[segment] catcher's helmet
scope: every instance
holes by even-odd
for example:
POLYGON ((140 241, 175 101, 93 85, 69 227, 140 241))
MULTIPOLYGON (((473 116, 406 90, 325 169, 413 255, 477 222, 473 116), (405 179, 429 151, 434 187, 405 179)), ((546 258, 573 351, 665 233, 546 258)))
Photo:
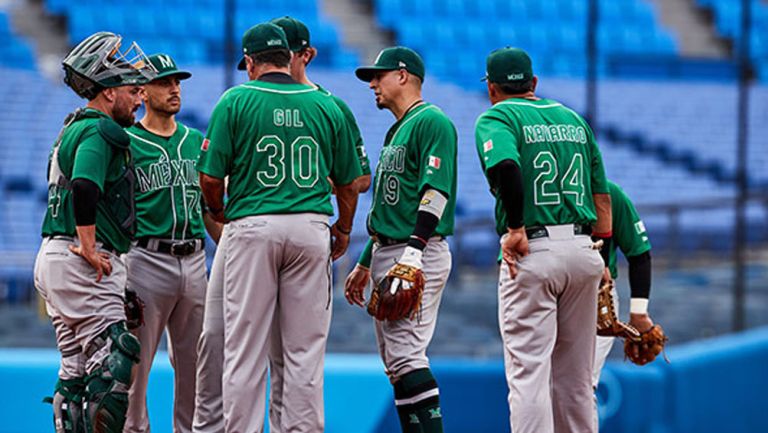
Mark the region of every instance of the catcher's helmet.
POLYGON ((122 37, 111 32, 98 32, 88 37, 71 50, 62 63, 65 73, 64 82, 80 96, 89 100, 94 98, 102 89, 127 85, 141 85, 150 81, 156 76, 156 71, 139 46, 134 42, 124 51, 120 51, 122 37))

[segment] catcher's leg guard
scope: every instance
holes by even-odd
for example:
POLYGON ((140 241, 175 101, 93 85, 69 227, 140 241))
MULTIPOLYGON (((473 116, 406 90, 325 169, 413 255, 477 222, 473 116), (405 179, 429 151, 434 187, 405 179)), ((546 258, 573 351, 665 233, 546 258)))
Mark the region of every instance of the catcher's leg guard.
POLYGON ((46 397, 43 401, 53 405, 54 424, 56 433, 85 433, 85 428, 82 417, 83 411, 83 396, 85 389, 85 382, 83 377, 72 379, 59 379, 56 384, 53 397, 46 397))
MULTIPOLYGON (((125 322, 119 322, 110 326, 101 334, 99 339, 102 347, 107 343, 107 337, 111 342, 110 352, 102 362, 87 378, 85 394, 84 415, 87 433, 121 433, 124 426, 128 404, 128 392, 131 382, 131 370, 134 364, 139 362, 140 344, 137 338, 128 332, 125 322)), ((91 352, 97 351, 100 347, 94 347, 91 352)))

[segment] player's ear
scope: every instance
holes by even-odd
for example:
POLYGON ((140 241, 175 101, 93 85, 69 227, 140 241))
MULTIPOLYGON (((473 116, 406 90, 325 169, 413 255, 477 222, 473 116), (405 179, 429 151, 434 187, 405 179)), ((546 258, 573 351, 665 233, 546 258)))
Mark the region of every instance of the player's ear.
POLYGON ((535 92, 538 82, 538 77, 534 75, 532 79, 532 84, 531 91, 534 92, 535 92))
POLYGON ((489 100, 493 103, 497 95, 497 89, 495 85, 489 81, 486 81, 489 100))
POLYGON ((306 48, 306 52, 304 60, 305 65, 308 65, 317 55, 317 49, 313 47, 306 48))
POLYGON ((105 99, 109 102, 114 102, 116 98, 118 89, 117 87, 113 87, 111 88, 105 88, 101 93, 105 99))

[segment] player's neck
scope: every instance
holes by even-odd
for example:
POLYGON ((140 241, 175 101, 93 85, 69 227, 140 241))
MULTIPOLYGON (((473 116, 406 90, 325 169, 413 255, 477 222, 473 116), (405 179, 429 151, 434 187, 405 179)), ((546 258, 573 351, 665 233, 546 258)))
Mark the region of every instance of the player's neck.
POLYGON ((510 99, 527 99, 532 101, 536 101, 540 99, 535 95, 533 91, 520 94, 513 94, 509 95, 505 94, 499 94, 497 101, 492 101, 493 105, 494 104, 510 99))
POLYGON ((85 107, 99 111, 105 114, 110 117, 114 118, 112 114, 112 105, 109 104, 104 100, 98 96, 87 103, 85 107))
POLYGON ((146 130, 154 134, 165 137, 171 137, 176 131, 177 126, 174 115, 167 115, 148 110, 140 122, 146 130))
POLYGON ((391 109, 391 111, 398 121, 402 119, 408 112, 417 106, 423 103, 423 100, 420 94, 404 94, 396 100, 391 109))

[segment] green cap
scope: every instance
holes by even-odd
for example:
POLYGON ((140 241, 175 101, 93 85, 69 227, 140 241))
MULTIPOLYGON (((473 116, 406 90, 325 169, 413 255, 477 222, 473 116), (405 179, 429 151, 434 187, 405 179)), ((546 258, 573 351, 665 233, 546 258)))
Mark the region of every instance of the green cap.
MULTIPOLYGON (((265 51, 279 49, 289 49, 285 33, 279 26, 271 23, 262 23, 254 26, 245 32, 242 38, 242 43, 243 55, 250 55, 265 51)), ((243 57, 238 64, 238 70, 246 70, 245 60, 243 57)))
POLYGON ((310 47, 310 35, 307 26, 299 20, 289 16, 285 16, 280 18, 275 18, 269 22, 282 28, 285 33, 291 51, 297 52, 302 50, 302 49, 310 47))
POLYGON ((178 69, 176 63, 170 55, 162 53, 159 53, 149 56, 148 60, 157 71, 157 74, 154 80, 169 76, 176 76, 181 80, 189 79, 192 75, 190 72, 178 69))
POLYGON ((532 63, 528 54, 522 49, 510 47, 504 47, 491 52, 486 61, 486 75, 482 80, 487 80, 493 83, 523 83, 529 81, 533 78, 532 63))
POLYGON ((404 69, 420 78, 423 82, 425 73, 425 69, 423 60, 416 52, 409 48, 400 46, 383 49, 378 55, 373 65, 356 68, 355 75, 361 80, 366 82, 370 82, 378 71, 383 71, 404 69))

